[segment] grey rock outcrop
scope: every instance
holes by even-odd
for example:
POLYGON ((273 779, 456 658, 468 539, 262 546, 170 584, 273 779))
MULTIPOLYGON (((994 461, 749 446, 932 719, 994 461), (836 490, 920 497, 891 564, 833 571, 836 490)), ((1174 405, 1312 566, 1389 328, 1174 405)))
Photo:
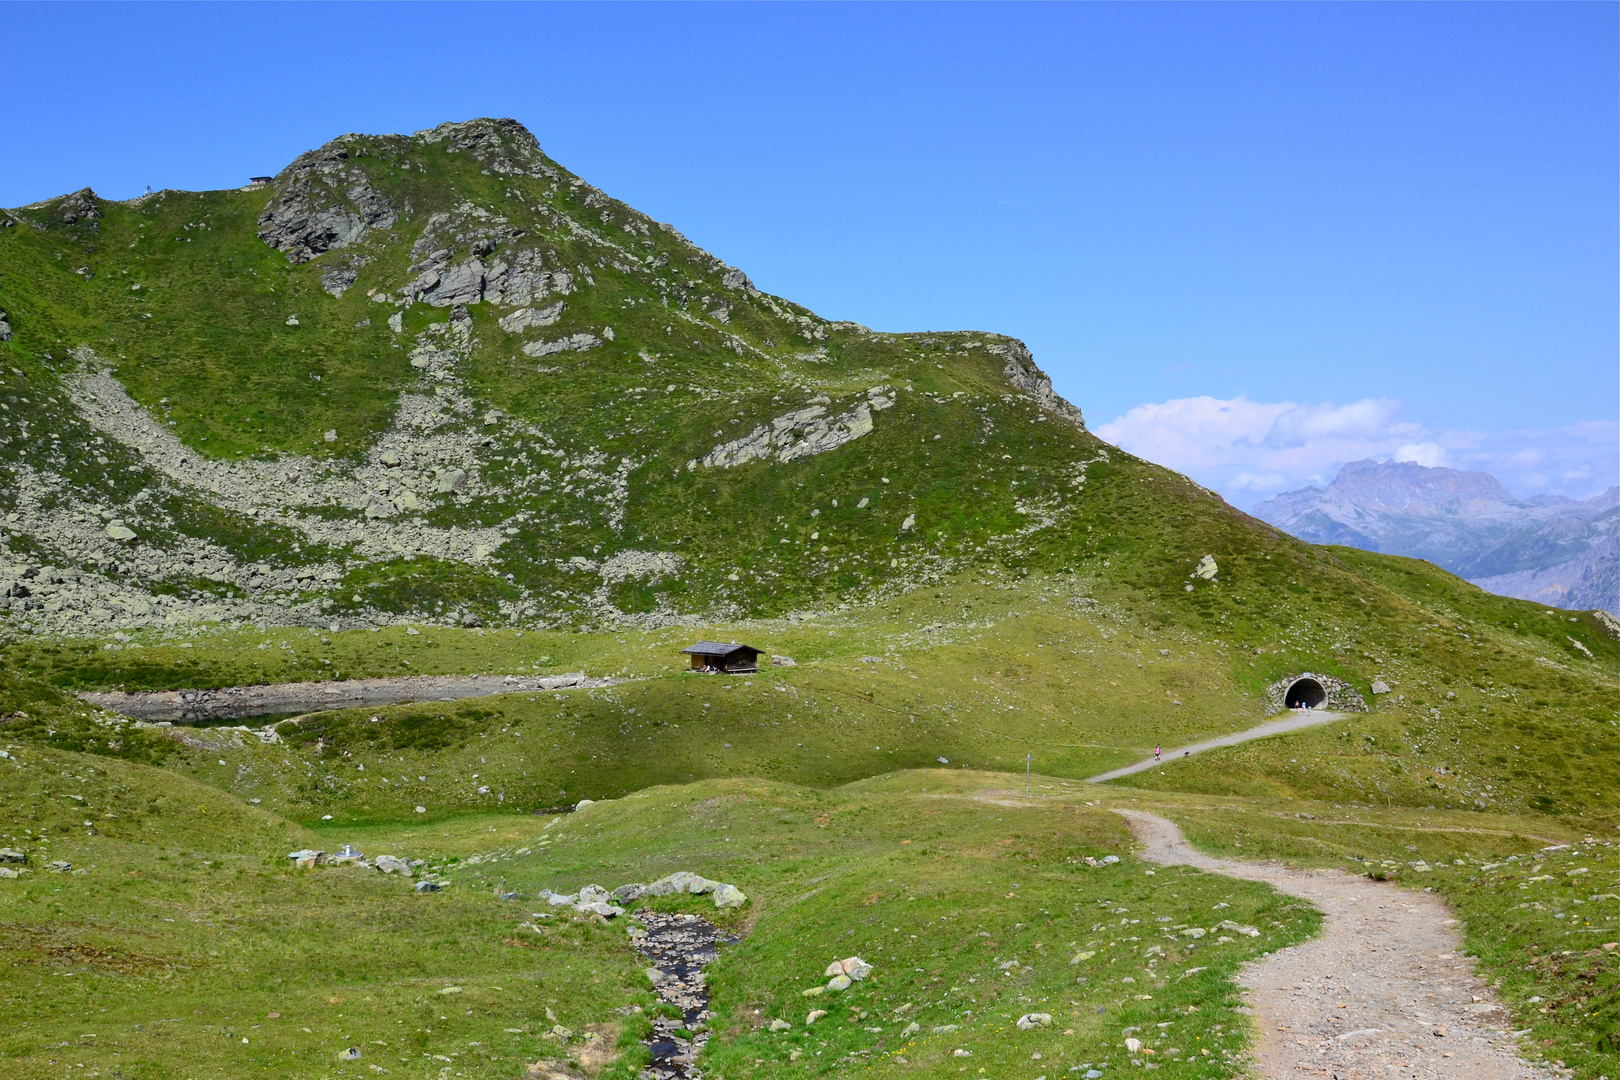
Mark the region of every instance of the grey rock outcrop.
POLYGON ((354 138, 347 135, 297 157, 273 182, 275 191, 258 219, 258 237, 270 246, 283 252, 293 264, 306 262, 327 251, 347 247, 359 241, 371 229, 389 229, 397 222, 398 212, 383 195, 373 188, 364 170, 351 161, 349 144, 354 138))
POLYGON ((340 299, 345 291, 353 285, 358 277, 358 269, 353 266, 345 266, 331 269, 322 274, 321 279, 322 288, 335 298, 340 299))
POLYGON ((519 333, 531 327, 545 327, 555 324, 565 309, 565 301, 558 302, 539 308, 523 307, 500 319, 499 326, 508 333, 519 333))
POLYGON ((689 462, 688 469, 694 471, 699 463, 705 467, 731 468, 757 460, 773 459, 782 462, 827 452, 868 434, 874 429, 872 412, 890 407, 894 403, 887 395, 887 387, 875 387, 868 391, 868 398, 847 412, 830 417, 824 404, 815 404, 775 418, 768 424, 758 426, 746 436, 717 446, 700 461, 689 462))
POLYGON ((593 349, 602 344, 602 339, 596 335, 582 332, 564 338, 548 341, 543 340, 532 342, 522 347, 522 351, 528 356, 537 358, 570 351, 583 352, 593 349))
POLYGON ((445 144, 449 153, 467 153, 491 171, 499 174, 536 173, 556 179, 557 173, 545 162, 543 152, 536 138, 519 122, 510 118, 480 118, 463 122, 448 122, 415 133, 414 138, 426 144, 445 144))
POLYGON ((0 342, 5 342, 11 339, 13 331, 8 321, 6 312, 0 309, 0 342))
POLYGON ((64 224, 72 224, 81 222, 96 223, 101 216, 97 202, 97 197, 91 188, 87 187, 69 195, 62 197, 55 208, 55 217, 64 224))
POLYGON ((1004 344, 989 344, 986 350, 1006 360, 1002 373, 1012 385, 1032 396, 1042 410, 1071 422, 1084 431, 1085 425, 1081 410, 1053 390, 1051 380, 1035 363, 1032 354, 1022 342, 1010 341, 1004 344))

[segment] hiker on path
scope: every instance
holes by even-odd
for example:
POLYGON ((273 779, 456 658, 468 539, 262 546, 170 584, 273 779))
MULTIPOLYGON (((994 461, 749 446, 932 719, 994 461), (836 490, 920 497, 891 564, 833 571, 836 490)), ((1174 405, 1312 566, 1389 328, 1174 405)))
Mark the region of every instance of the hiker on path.
POLYGON ((1156 762, 1161 760, 1162 750, 1162 746, 1155 746, 1154 757, 1156 762))

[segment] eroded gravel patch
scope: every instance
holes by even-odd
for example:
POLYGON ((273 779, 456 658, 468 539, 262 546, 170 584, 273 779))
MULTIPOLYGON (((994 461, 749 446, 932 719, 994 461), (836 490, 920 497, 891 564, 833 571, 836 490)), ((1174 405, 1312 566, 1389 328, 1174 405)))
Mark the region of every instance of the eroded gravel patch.
POLYGON ((1239 979, 1258 1028, 1258 1073, 1271 1080, 1367 1080, 1386 1077, 1485 1080, 1553 1080, 1558 1074, 1517 1058, 1506 1010, 1473 972, 1449 911, 1440 898, 1334 870, 1315 871, 1219 859, 1195 851, 1172 822, 1144 811, 1120 810, 1145 848, 1144 858, 1166 865, 1186 865, 1270 885, 1287 894, 1309 900, 1325 914, 1323 933, 1317 938, 1246 965, 1239 979))

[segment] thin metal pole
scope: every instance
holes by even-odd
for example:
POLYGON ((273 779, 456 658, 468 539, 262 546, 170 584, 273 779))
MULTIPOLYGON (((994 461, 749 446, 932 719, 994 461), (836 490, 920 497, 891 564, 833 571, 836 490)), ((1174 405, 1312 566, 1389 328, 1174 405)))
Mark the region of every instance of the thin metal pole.
POLYGON ((1026 753, 1026 797, 1031 796, 1030 779, 1030 771, 1032 760, 1032 753, 1026 753))

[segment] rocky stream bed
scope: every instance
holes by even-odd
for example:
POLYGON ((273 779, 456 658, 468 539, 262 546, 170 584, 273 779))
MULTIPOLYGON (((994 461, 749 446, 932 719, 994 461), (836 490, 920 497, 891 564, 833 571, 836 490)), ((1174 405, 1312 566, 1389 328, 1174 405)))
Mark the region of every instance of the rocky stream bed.
POLYGON ((654 1016, 652 1033, 647 1040, 653 1059, 641 1075, 646 1080, 700 1080, 702 1073, 692 1065, 709 1037, 704 1028, 711 1016, 703 967, 718 955, 718 946, 740 940, 723 934, 719 928, 697 915, 641 910, 633 917, 645 927, 645 934, 633 935, 635 948, 653 962, 647 973, 660 1000, 680 1010, 681 1018, 654 1016))

